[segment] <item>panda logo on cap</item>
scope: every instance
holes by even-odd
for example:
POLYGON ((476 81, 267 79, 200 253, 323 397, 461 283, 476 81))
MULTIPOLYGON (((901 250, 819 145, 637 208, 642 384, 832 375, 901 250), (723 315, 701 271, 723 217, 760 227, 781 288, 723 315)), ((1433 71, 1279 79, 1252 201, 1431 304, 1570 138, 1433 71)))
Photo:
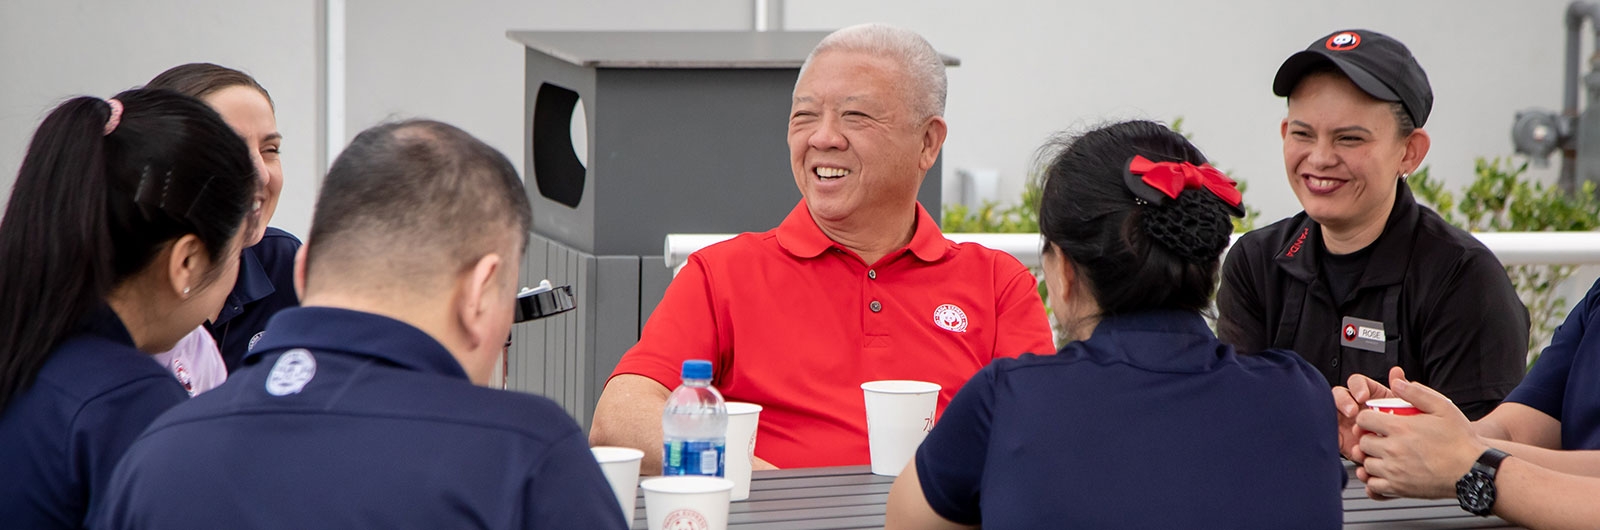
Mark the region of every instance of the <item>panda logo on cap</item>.
POLYGON ((1347 51, 1360 46, 1361 38, 1359 34, 1352 32, 1341 32, 1328 38, 1325 44, 1326 48, 1333 51, 1347 51))

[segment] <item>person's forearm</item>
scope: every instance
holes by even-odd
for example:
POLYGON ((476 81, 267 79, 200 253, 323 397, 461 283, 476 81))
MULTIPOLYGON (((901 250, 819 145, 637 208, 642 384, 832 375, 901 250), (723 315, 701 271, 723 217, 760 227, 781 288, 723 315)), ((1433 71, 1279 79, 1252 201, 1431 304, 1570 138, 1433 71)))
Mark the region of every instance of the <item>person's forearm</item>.
POLYGON ((1600 479, 1571 475, 1540 467, 1516 454, 1502 463, 1496 477, 1496 501, 1493 509, 1495 514, 1512 523, 1531 528, 1550 529, 1592 529, 1600 518, 1600 504, 1593 501, 1600 496, 1600 479))
POLYGON ((1474 421, 1480 420, 1492 412, 1495 407, 1500 404, 1500 400, 1494 399, 1492 400, 1487 400, 1457 403, 1457 406, 1468 419, 1474 421))
POLYGON ((927 501, 921 487, 914 457, 907 465, 891 486, 886 506, 886 515, 885 526, 886 530, 911 529, 958 530, 974 527, 957 524, 945 519, 934 511, 927 501))
POLYGON ((615 377, 607 384, 596 406, 589 438, 591 446, 615 446, 635 448, 644 452, 641 468, 641 475, 660 475, 662 467, 663 441, 661 420, 669 390, 647 377, 624 373, 615 377))
POLYGON ((1511 435, 1505 427, 1491 416, 1480 420, 1473 421, 1470 428, 1474 434, 1486 440, 1490 440, 1507 441, 1511 439, 1511 435))
POLYGON ((1503 402, 1488 415, 1472 423, 1471 428, 1474 434, 1488 440, 1502 440, 1547 449, 1561 449, 1560 422, 1554 418, 1538 410, 1519 403, 1511 402, 1503 402))
POLYGON ((1576 451, 1554 450, 1508 441, 1487 439, 1483 441, 1489 445, 1540 467, 1563 473, 1590 477, 1600 477, 1600 451, 1576 451))

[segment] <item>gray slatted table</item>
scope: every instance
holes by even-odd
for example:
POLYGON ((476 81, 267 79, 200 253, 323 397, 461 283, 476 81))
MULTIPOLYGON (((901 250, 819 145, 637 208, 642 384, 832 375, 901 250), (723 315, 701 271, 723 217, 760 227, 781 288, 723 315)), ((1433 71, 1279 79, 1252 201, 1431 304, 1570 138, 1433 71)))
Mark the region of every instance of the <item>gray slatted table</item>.
MULTIPOLYGON (((731 503, 729 529, 814 530, 881 528, 884 523, 885 503, 894 478, 872 475, 868 466, 843 467, 758 471, 754 473, 750 499, 731 503)), ((1350 481, 1343 493, 1346 529, 1473 529, 1516 528, 1497 517, 1479 518, 1462 511, 1453 499, 1431 500, 1398 499, 1383 501, 1368 499, 1352 471, 1350 481)), ((641 495, 637 502, 633 529, 646 530, 645 503, 641 495)))

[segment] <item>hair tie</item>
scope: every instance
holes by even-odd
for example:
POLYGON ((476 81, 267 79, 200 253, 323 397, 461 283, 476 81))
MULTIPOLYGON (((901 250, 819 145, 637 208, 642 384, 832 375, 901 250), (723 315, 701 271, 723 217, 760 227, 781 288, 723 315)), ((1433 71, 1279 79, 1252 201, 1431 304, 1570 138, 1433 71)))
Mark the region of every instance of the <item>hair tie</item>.
POLYGON ((110 115, 103 129, 103 135, 108 136, 116 129, 120 122, 123 106, 119 100, 114 98, 106 100, 111 110, 110 115))
POLYGON ((1207 163, 1197 166, 1189 162, 1153 162, 1137 154, 1129 160, 1125 174, 1125 183, 1136 198, 1159 206, 1171 199, 1176 199, 1185 189, 1204 189, 1220 199, 1228 206, 1231 214, 1236 217, 1243 217, 1242 195, 1237 188, 1237 183, 1221 171, 1207 163))

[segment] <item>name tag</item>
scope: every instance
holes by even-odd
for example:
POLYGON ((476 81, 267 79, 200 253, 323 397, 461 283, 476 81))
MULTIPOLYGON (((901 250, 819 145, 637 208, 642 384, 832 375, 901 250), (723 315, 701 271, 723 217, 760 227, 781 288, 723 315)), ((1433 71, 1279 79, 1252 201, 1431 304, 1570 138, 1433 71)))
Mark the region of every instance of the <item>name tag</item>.
POLYGON ((1340 331, 1340 339, 1343 346, 1381 353, 1385 352, 1386 336, 1382 322, 1373 321, 1346 316, 1343 319, 1340 331))

